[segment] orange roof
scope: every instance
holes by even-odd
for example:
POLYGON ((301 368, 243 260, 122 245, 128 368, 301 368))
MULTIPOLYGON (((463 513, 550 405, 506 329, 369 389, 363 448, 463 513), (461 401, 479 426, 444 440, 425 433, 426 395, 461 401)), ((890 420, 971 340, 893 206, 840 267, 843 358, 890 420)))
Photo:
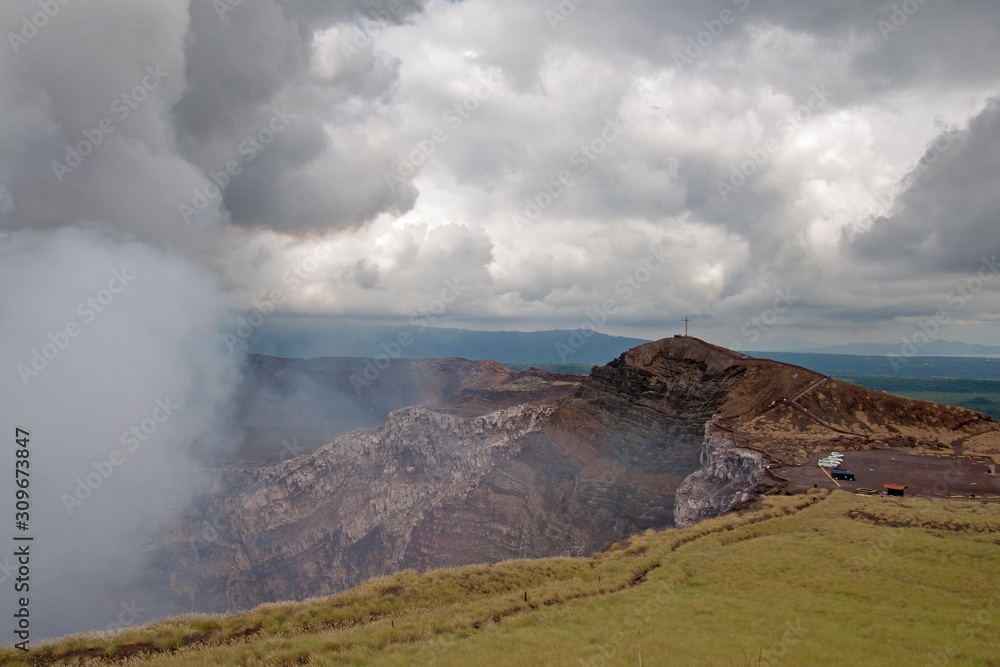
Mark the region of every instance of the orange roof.
POLYGON ((901 491, 908 487, 905 487, 907 486, 896 484, 884 484, 884 488, 886 489, 897 490, 901 491))

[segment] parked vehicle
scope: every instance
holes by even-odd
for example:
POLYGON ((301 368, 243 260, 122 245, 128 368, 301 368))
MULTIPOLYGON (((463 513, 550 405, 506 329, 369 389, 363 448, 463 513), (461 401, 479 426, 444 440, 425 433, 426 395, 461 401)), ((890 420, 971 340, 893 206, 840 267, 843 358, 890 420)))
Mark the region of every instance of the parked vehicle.
POLYGON ((838 480, 855 481, 856 477, 855 474, 848 470, 844 469, 835 469, 830 472, 832 479, 838 480))
POLYGON ((825 468, 835 468, 839 467, 843 460, 843 455, 838 452, 831 452, 831 454, 819 460, 818 465, 825 468))

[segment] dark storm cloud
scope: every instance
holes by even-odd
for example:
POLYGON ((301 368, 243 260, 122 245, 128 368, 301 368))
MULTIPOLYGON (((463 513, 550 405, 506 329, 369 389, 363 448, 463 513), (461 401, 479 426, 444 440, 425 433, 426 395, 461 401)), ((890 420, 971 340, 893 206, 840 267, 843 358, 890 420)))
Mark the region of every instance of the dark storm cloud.
POLYGON ((377 264, 370 263, 365 257, 357 261, 355 265, 345 272, 346 277, 353 281, 359 286, 365 289, 373 289, 380 286, 379 267, 377 264))
POLYGON ((401 188, 399 196, 387 187, 382 175, 404 148, 385 131, 392 114, 391 97, 398 78, 398 64, 367 49, 349 59, 332 43, 325 57, 335 60, 333 71, 317 72, 317 32, 342 26, 394 24, 414 19, 421 7, 421 2, 286 2, 248 0, 221 13, 211 2, 124 3, 110 1, 66 4, 39 29, 17 29, 39 9, 33 2, 9 2, 0 7, 0 22, 22 41, 6 45, 0 59, 0 79, 6 94, 0 102, 4 121, 0 133, 0 182, 17 206, 5 221, 12 228, 53 228, 81 219, 100 221, 119 233, 180 247, 198 248, 202 233, 192 233, 191 223, 210 229, 222 222, 295 232, 357 228, 385 210, 406 211, 413 203, 413 192, 401 188), (278 133, 270 134, 275 113, 294 118, 278 133), (196 208, 197 216, 183 215, 181 204, 196 208), (223 199, 212 188, 221 184, 223 199))
POLYGON ((1000 190, 996 186, 1000 165, 1000 100, 994 99, 970 123, 966 130, 944 132, 928 146, 918 165, 904 180, 907 187, 889 217, 877 219, 870 231, 858 237, 854 245, 855 251, 866 259, 891 260, 895 266, 901 264, 916 274, 932 271, 968 272, 974 270, 983 257, 1000 252, 1000 190))
POLYGON ((242 3, 220 19, 210 4, 193 3, 187 43, 186 93, 176 106, 178 139, 182 154, 207 172, 217 171, 230 161, 249 163, 225 191, 225 205, 234 224, 296 232, 358 227, 385 210, 406 211, 413 203, 412 193, 404 190, 398 195, 386 186, 383 173, 392 166, 400 146, 372 139, 372 119, 382 113, 398 78, 398 66, 391 58, 376 56, 369 47, 345 55, 332 45, 327 56, 337 59, 337 71, 323 76, 312 70, 316 32, 347 21, 367 28, 406 21, 421 9, 418 3, 361 2, 355 3, 283 3, 262 1, 242 3), (294 117, 287 129, 259 150, 252 139, 267 127, 276 110, 294 117), (361 105, 360 109, 345 110, 348 105, 361 105))

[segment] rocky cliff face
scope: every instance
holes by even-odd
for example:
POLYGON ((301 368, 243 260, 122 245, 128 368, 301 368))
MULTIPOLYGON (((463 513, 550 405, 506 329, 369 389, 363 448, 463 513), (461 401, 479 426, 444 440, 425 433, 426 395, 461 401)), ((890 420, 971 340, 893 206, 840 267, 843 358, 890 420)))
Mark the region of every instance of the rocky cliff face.
POLYGON ((373 360, 350 358, 286 359, 251 354, 246 361, 236 409, 236 420, 243 434, 239 447, 231 452, 207 454, 208 463, 215 466, 240 463, 273 464, 289 458, 314 451, 340 435, 358 429, 383 425, 391 411, 414 405, 438 406, 460 401, 469 407, 482 394, 490 394, 513 383, 523 391, 507 391, 513 396, 505 403, 492 395, 492 408, 571 394, 581 378, 543 373, 551 395, 535 396, 523 385, 537 374, 514 371, 492 361, 470 361, 463 359, 396 359, 380 368, 373 360))
POLYGON ((900 399, 828 379, 807 369, 754 359, 690 338, 673 338, 639 346, 582 379, 533 372, 518 374, 497 365, 470 367, 479 378, 469 387, 440 376, 440 368, 425 375, 440 387, 460 387, 451 400, 435 407, 408 407, 391 412, 382 426, 345 433, 316 451, 272 466, 234 466, 213 472, 208 486, 180 521, 148 548, 156 564, 144 585, 170 601, 163 612, 236 610, 269 600, 293 599, 339 591, 369 578, 408 568, 420 569, 550 555, 586 555, 634 532, 685 523, 721 513, 770 484, 765 465, 837 442, 840 449, 925 441, 949 447, 975 441, 981 452, 991 442, 1000 447, 1000 428, 978 413, 900 399))
POLYGON ((521 405, 482 416, 464 417, 441 413, 420 406, 393 411, 383 427, 351 432, 315 452, 275 466, 224 470, 178 526, 163 535, 156 546, 162 573, 170 573, 170 588, 196 610, 242 609, 266 600, 299 598, 338 591, 360 581, 409 566, 405 557, 411 534, 427 511, 465 496, 491 469, 516 454, 525 437, 539 431, 554 407, 541 405, 521 405), (192 550, 191 535, 199 536, 192 550))
POLYGON ((773 485, 765 473, 764 455, 759 452, 734 445, 731 433, 709 423, 706 429, 701 468, 686 477, 677 491, 674 514, 674 523, 680 527, 722 514, 738 503, 746 501, 762 490, 773 485))

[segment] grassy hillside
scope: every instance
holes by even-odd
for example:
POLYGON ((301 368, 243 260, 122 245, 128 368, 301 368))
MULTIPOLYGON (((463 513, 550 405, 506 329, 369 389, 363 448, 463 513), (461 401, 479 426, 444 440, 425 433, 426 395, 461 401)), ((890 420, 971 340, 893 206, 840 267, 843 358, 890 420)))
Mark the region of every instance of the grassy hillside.
POLYGON ((967 378, 1000 380, 1000 359, 977 357, 940 357, 919 355, 912 357, 891 358, 883 354, 875 355, 766 352, 746 352, 752 356, 780 361, 805 367, 827 375, 844 378, 871 376, 930 378, 967 378))
MULTIPOLYGON (((817 491, 807 496, 769 497, 742 511, 677 530, 647 531, 590 558, 520 561, 387 577, 332 597, 295 604, 267 605, 240 616, 178 619, 113 635, 70 638, 32 652, 35 663, 90 661, 92 665, 129 656, 128 664, 169 665, 419 664, 460 665, 638 664, 640 629, 642 658, 647 665, 871 664, 1000 665, 1000 557, 1000 504, 869 498, 817 491)), ((0 655, 1 664, 25 664, 23 655, 7 648, 0 655)))
POLYGON ((945 404, 977 411, 989 415, 996 421, 1000 421, 1000 380, 941 378, 915 378, 891 376, 863 376, 845 380, 872 389, 883 391, 910 398, 945 404))

